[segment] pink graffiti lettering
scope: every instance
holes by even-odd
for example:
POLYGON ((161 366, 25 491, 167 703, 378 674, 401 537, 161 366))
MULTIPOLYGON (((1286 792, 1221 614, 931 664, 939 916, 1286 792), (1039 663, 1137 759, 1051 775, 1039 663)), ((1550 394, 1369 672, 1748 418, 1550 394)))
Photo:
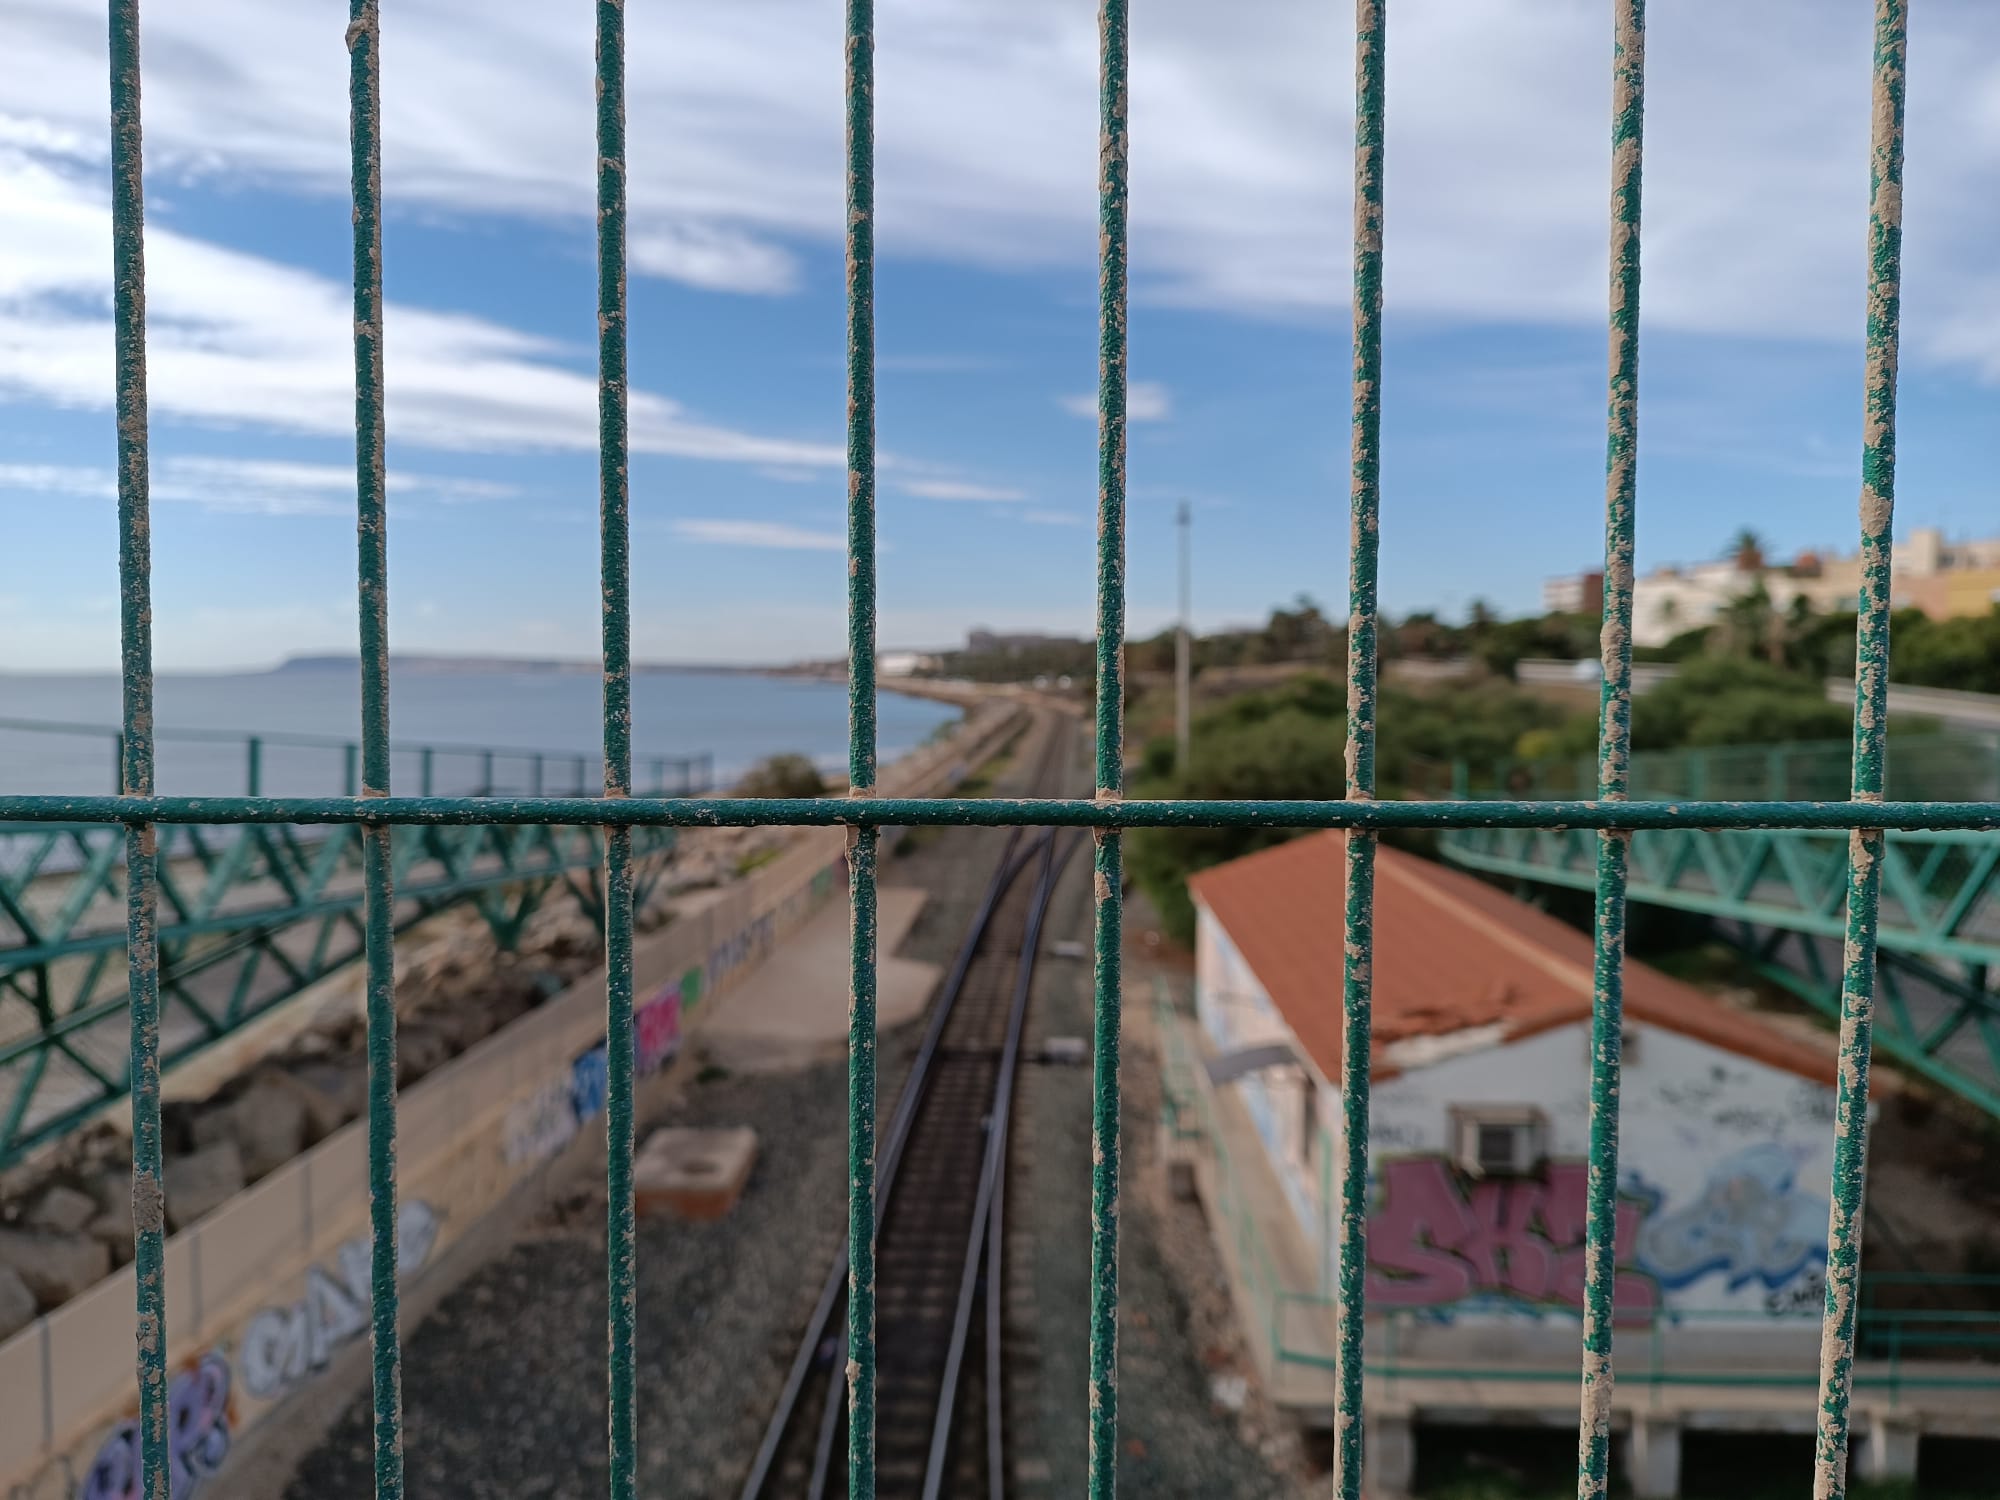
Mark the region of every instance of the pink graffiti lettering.
MULTIPOLYGON (((207 1479, 220 1468, 230 1449, 230 1367, 221 1355, 210 1352, 171 1379, 167 1394, 168 1493, 171 1500, 192 1500, 207 1479)), ((81 1489, 80 1500, 140 1500, 143 1485, 139 1423, 129 1419, 115 1427, 101 1445, 81 1489)))
MULTIPOLYGON (((1430 1157, 1395 1160, 1382 1168, 1382 1197, 1369 1222, 1367 1296, 1372 1306, 1439 1307, 1481 1296, 1507 1298, 1535 1305, 1581 1307, 1584 1296, 1587 1168, 1581 1163, 1550 1163, 1537 1178, 1487 1179, 1468 1184, 1445 1159, 1430 1157)), ((1621 1321, 1643 1320, 1658 1303, 1658 1288, 1651 1278, 1629 1265, 1643 1218, 1643 1205, 1628 1198, 1617 1206, 1615 1313, 1621 1321)))
POLYGON ((637 1068, 641 1074, 650 1074, 657 1070, 678 1051, 680 1036, 681 998, 678 982, 661 990, 635 1013, 637 1068))

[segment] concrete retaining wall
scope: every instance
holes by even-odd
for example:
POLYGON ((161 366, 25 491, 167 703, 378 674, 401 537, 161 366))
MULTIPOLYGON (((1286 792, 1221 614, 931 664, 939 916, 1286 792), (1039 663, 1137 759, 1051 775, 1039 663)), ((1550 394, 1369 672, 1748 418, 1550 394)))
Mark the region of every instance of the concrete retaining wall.
MULTIPOLYGON (((353 1345, 365 1346, 369 1314, 367 1124, 360 1119, 167 1241, 166 1288, 174 1497, 181 1500, 227 1463, 231 1447, 353 1345)), ((602 970, 414 1084, 399 1101, 400 1258, 405 1282, 414 1281, 558 1155, 585 1151, 606 1097, 602 970)), ((10 1500, 119 1500, 138 1495, 133 1276, 129 1266, 0 1344, 0 1482, 10 1500)), ((782 857, 637 945, 635 1022, 641 1076, 657 1076, 692 1029, 787 935, 845 886, 845 829, 806 829, 782 857)), ((952 738, 908 755, 881 777, 884 795, 926 795, 943 791, 1002 746, 1021 724, 1021 709, 995 703, 976 709, 952 738)))

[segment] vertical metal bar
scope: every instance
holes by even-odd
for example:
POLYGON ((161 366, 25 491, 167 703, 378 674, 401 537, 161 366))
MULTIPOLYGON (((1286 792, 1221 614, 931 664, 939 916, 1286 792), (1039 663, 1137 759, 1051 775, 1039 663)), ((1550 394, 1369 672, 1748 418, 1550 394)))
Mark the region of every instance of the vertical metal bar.
MULTIPOLYGON (((144 229, 139 0, 112 0, 109 10, 111 162, 122 683, 121 792, 129 796, 150 796, 155 790, 144 229)), ((136 1336, 141 1488, 145 1500, 168 1500, 170 1482, 164 1277, 164 1201, 160 1102, 157 844, 153 824, 139 822, 126 825, 127 937, 133 1154, 132 1197, 135 1236, 136 1336)))
MULTIPOLYGON (((1644 88, 1644 0, 1616 0, 1614 26, 1605 553, 1597 794, 1604 800, 1625 800, 1630 792, 1631 634, 1635 524, 1642 147, 1644 88)), ((1623 984, 1629 834, 1600 832, 1596 882, 1595 938, 1578 1489, 1580 1500, 1604 1496, 1608 1480, 1613 1384, 1613 1324, 1623 984)))
MULTIPOLYGON (((1851 796, 1856 802, 1883 800, 1885 778, 1897 388, 1907 7, 1904 0, 1877 0, 1872 92, 1871 187, 1863 456, 1860 498, 1861 562, 1851 796)), ((1819 1390, 1814 1500, 1839 1500, 1846 1494, 1850 1404, 1867 1151, 1867 1112, 1883 837, 1881 831, 1851 831, 1833 1168, 1819 1390)))
MULTIPOLYGON (((873 0, 848 0, 846 13, 847 197, 846 275, 847 297, 850 797, 874 796, 877 752, 876 681, 875 430, 873 0)), ((875 1161, 877 1100, 876 1017, 878 829, 850 829, 851 979, 849 1042, 849 1174, 848 1421, 849 1497, 872 1500, 875 1494, 875 1161)))
POLYGON ((359 784, 359 746, 350 743, 343 747, 343 774, 344 796, 353 797, 358 794, 359 784))
MULTIPOLYGON (((1126 497, 1129 20, 1127 0, 1102 0, 1100 11, 1100 294, 1099 475, 1096 647, 1095 779, 1097 800, 1114 803, 1123 797, 1123 642, 1125 627, 1125 507, 1126 497)), ((1116 1491, 1118 1259, 1122 962, 1122 834, 1116 829, 1094 830, 1095 975, 1089 1445, 1089 1493, 1093 1500, 1110 1500, 1116 1491)))
POLYGON ((419 752, 419 794, 426 797, 433 795, 435 788, 435 754, 433 746, 422 746, 419 752))
MULTIPOLYGON (((623 0, 597 0, 597 252, 599 355, 599 441, 603 689, 603 795, 609 800, 631 794, 631 719, 626 234, 625 56, 623 0)), ((633 1177, 634 1093, 632 832, 628 826, 604 829, 606 850, 607 1226, 609 1491, 614 1500, 632 1500, 636 1493, 636 1233, 633 1177)))
MULTIPOLYGON (((352 0, 346 42, 350 55, 358 579, 363 799, 388 796, 390 779, 382 277, 380 205, 380 34, 378 0, 352 0)), ((371 1254, 371 1320, 376 1488, 377 1500, 402 1500, 403 1472, 397 1265, 396 1142, 396 1021, 393 968, 394 895, 390 828, 372 821, 363 825, 371 1254)))
MULTIPOLYGON (((1375 790, 1378 642, 1379 461, 1386 78, 1386 0, 1357 0, 1353 236, 1350 588, 1346 762, 1346 798, 1372 800, 1375 790)), ((1372 1011, 1373 905, 1376 837, 1356 831, 1346 841, 1343 986, 1342 1147, 1339 1165, 1339 1232, 1337 1286, 1336 1493, 1344 1500, 1361 1497, 1364 1460, 1363 1370, 1372 1011)))
POLYGON ((251 736, 246 742, 246 795, 254 797, 261 794, 262 768, 262 742, 259 737, 251 736))

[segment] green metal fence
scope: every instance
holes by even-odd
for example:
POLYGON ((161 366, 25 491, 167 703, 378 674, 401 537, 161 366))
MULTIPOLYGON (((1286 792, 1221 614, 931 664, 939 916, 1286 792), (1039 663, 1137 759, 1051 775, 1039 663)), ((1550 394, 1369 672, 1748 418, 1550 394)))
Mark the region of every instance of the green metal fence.
MULTIPOLYGON (((1850 742, 1827 740, 1644 751, 1632 754, 1630 794, 1634 800, 1709 799, 1830 800, 1847 794, 1853 750, 1850 742)), ((2000 732, 1957 730, 1893 735, 1885 790, 1900 800, 2000 800, 2000 732)), ((1454 784, 1461 793, 1476 789, 1480 795, 1548 798, 1587 795, 1596 767, 1584 758, 1502 760, 1489 771, 1461 762, 1454 766, 1454 784)))
POLYGON ((362 709, 360 796, 283 800, 155 795, 138 0, 109 0, 112 198, 124 731, 121 795, 0 798, 0 818, 122 826, 130 869, 128 920, 143 1493, 167 1500, 166 1354, 158 1075, 156 824, 338 823, 362 828, 367 884, 372 1324, 377 1495, 402 1496, 390 829, 399 823, 579 824, 606 830, 608 913, 609 1445, 612 1496, 630 1500, 639 1438, 634 1401, 631 829, 637 825, 844 824, 852 830, 850 1495, 874 1496, 873 1155, 876 845, 884 824, 1070 824, 1092 828, 1096 847, 1096 1092, 1090 1318, 1090 1494, 1115 1491, 1117 1403, 1121 829, 1186 824, 1350 829, 1338 1273, 1337 1489, 1362 1493, 1362 1313, 1368 1108, 1373 835, 1385 827, 1572 826, 1600 830, 1579 1496, 1604 1494, 1611 1432, 1613 1216, 1627 835, 1642 826, 1852 829, 1832 1216, 1813 1495, 1845 1494, 1880 862, 1884 828, 2000 827, 2000 802, 1890 802, 1883 777, 1899 297, 1906 0, 1876 0, 1869 227, 1866 411, 1859 521, 1863 570, 1850 798, 1845 803, 1633 803, 1628 795, 1643 88, 1643 0, 1607 5, 1613 53, 1609 434, 1601 739, 1596 797, 1560 802, 1380 803, 1373 799, 1387 0, 1357 0, 1348 796, 1329 802, 1127 801, 1122 797, 1121 647, 1124 633, 1128 0, 1102 0, 1097 795, 1044 803, 875 796, 872 0, 846 0, 851 792, 845 800, 749 801, 631 796, 627 442, 623 4, 597 0, 599 322, 605 777, 600 798, 396 797, 390 792, 384 471, 379 0, 353 0, 349 26, 362 709))

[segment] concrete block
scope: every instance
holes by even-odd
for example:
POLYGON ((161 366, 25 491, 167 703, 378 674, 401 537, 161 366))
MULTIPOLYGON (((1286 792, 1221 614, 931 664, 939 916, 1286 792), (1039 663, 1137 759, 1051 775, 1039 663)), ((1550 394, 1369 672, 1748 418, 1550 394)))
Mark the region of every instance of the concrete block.
POLYGON ((701 1129, 671 1128, 658 1129, 646 1141, 634 1163, 636 1209, 642 1215, 670 1213, 684 1219, 705 1223, 726 1216, 740 1196, 754 1166, 759 1141, 752 1128, 701 1129))
POLYGON ((1407 1500, 1412 1492, 1416 1469, 1415 1429, 1412 1412, 1390 1408, 1371 1408, 1365 1417, 1364 1464, 1369 1500, 1407 1500))
POLYGON ((54 1308, 82 1293, 111 1272, 111 1258, 106 1246, 87 1236, 16 1230, 0 1230, 0 1266, 12 1271, 43 1308, 54 1308))
POLYGON ((98 1204, 86 1193, 59 1184, 51 1187, 44 1193, 27 1216, 26 1222, 29 1227, 59 1234, 76 1234, 82 1232, 99 1213, 98 1204))
POLYGON ((1855 1424, 1862 1436, 1854 1458, 1860 1477, 1872 1483, 1916 1479, 1920 1430, 1913 1415, 1906 1412, 1875 1409, 1862 1413, 1862 1420, 1855 1424))
POLYGON ((122 1267, 134 1259, 136 1251, 134 1226, 129 1208, 121 1214, 105 1213, 95 1218, 86 1229, 90 1237, 105 1245, 112 1258, 114 1267, 122 1267))
POLYGON ((36 1297, 19 1274, 10 1267, 0 1266, 0 1343, 4 1341, 34 1320, 38 1310, 36 1297))
POLYGON ((218 1208, 246 1185, 241 1151, 233 1141, 223 1141, 198 1151, 167 1161, 164 1171, 167 1222, 170 1229, 180 1230, 218 1208))
POLYGON ((306 1111, 310 1140, 322 1139, 362 1113, 366 1105, 366 1069, 357 1062, 351 1065, 323 1062, 312 1062, 269 1074, 272 1079, 295 1092, 306 1111))
POLYGON ((249 1181, 259 1179, 295 1158, 305 1147, 309 1118, 307 1106, 298 1089, 280 1074, 274 1072, 259 1075, 229 1108, 231 1134, 241 1154, 244 1172, 249 1181))
POLYGON ((452 1054, 451 1041, 439 1030, 421 1022, 398 1026, 397 1042, 398 1086, 406 1088, 450 1060, 452 1054))
POLYGON ((1679 1494, 1681 1459, 1681 1426, 1676 1419, 1639 1413, 1634 1415, 1626 1441, 1627 1474, 1632 1495, 1638 1500, 1671 1500, 1679 1494))

